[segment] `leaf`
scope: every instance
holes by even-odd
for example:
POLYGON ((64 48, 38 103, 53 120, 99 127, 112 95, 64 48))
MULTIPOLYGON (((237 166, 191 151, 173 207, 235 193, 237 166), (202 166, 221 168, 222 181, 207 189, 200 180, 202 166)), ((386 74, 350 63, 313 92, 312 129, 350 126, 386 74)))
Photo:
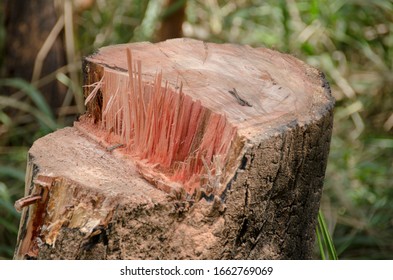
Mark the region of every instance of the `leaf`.
POLYGON ((29 113, 36 117, 37 119, 41 124, 44 128, 48 128, 53 131, 57 129, 59 125, 57 125, 52 117, 45 114, 33 107, 27 103, 19 101, 13 98, 4 96, 0 96, 0 105, 12 107, 29 113))
POLYGON ((28 95, 32 100, 40 111, 53 120, 54 120, 54 117, 52 112, 41 92, 37 90, 34 86, 22 79, 18 78, 13 78, 11 79, 4 79, 0 80, 0 86, 4 86, 13 87, 19 89, 28 95))
POLYGON ((335 260, 339 260, 337 255, 336 250, 329 232, 327 228, 325 220, 321 210, 319 210, 318 217, 318 224, 316 232, 318 245, 320 250, 321 258, 325 260, 326 259, 325 252, 325 251, 328 253, 329 259, 335 260))

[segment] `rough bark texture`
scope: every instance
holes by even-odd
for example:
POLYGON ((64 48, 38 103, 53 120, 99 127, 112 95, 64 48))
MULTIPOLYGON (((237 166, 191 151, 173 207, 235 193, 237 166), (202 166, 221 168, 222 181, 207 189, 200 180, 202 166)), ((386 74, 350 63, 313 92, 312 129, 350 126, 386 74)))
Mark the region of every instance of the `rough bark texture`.
MULTIPOLYGON (((194 101, 199 101, 208 113, 205 121, 214 114, 225 116, 225 120, 236 129, 236 135, 228 138, 231 143, 227 162, 217 188, 206 195, 206 185, 188 189, 188 194, 175 188, 160 188, 151 171, 168 181, 173 168, 166 169, 134 155, 130 144, 115 149, 109 137, 114 131, 105 131, 102 108, 108 89, 103 86, 92 95, 91 87, 85 94, 90 100, 87 114, 74 127, 59 130, 36 141, 29 152, 26 194, 41 195, 42 199, 23 210, 15 258, 63 259, 311 259, 314 244, 316 220, 322 190, 332 128, 334 102, 324 75, 293 57, 262 48, 256 49, 241 46, 209 44, 193 40, 179 39, 155 44, 141 43, 105 48, 87 59, 84 68, 86 85, 106 81, 103 76, 111 74, 131 76, 124 49, 131 48, 134 59, 143 61, 142 80, 150 80, 162 69, 162 78, 175 88, 179 79, 183 85, 182 92, 194 101), (239 101, 229 92, 233 88, 250 106, 239 101)), ((203 178, 211 173, 219 176, 211 155, 208 163, 203 162, 207 173, 195 173, 203 178)), ((208 125, 203 122, 201 135, 208 130, 208 125)), ((124 126, 120 126, 120 133, 124 133, 124 126)), ((203 141, 195 137, 194 142, 203 141)))

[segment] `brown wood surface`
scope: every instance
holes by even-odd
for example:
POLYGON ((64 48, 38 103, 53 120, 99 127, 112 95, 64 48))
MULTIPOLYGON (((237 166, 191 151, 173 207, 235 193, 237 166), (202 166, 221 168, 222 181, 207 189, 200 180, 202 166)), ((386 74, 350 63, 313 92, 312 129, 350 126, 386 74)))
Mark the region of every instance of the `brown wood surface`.
POLYGON ((267 49, 229 44, 214 44, 188 39, 175 39, 155 44, 139 43, 106 47, 86 59, 84 66, 87 112, 73 127, 60 130, 36 141, 29 153, 26 196, 43 197, 34 203, 23 200, 17 205, 24 205, 15 258, 66 259, 297 259, 311 258, 314 246, 316 220, 322 190, 332 128, 332 113, 334 102, 328 85, 322 73, 291 56, 267 49))

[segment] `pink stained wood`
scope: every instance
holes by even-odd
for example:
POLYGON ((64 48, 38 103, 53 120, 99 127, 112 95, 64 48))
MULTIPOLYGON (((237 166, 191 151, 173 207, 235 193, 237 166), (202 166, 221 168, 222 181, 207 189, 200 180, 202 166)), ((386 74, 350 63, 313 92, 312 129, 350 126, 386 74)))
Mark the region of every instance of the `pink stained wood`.
MULTIPOLYGON (((88 63, 102 67, 103 98, 102 115, 96 115, 92 112, 93 117, 99 119, 104 130, 109 134, 116 134, 127 148, 124 152, 143 162, 141 173, 150 178, 152 173, 160 173, 168 185, 173 181, 179 183, 189 192, 193 192, 215 168, 213 163, 214 157, 221 157, 224 163, 224 175, 220 178, 222 186, 228 183, 238 165, 245 147, 277 131, 277 129, 290 123, 306 124, 315 115, 324 114, 317 109, 320 103, 330 103, 330 96, 326 94, 321 73, 292 56, 278 53, 269 49, 229 44, 213 44, 190 39, 175 39, 155 44, 147 43, 137 43, 105 47, 86 59, 88 63), (209 169, 209 173, 203 163, 204 159, 209 169)), ((95 89, 86 97, 90 102, 97 93, 95 89)))

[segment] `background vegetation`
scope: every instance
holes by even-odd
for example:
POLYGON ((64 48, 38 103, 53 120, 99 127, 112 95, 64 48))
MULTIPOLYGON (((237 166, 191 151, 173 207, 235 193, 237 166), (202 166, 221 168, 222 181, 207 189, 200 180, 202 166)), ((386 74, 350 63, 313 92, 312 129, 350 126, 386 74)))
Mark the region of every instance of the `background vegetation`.
MULTIPOLYGON (((186 16, 183 26, 184 36, 215 42, 228 42, 268 47, 292 54, 323 71, 327 76, 336 99, 335 122, 322 205, 322 210, 327 220, 327 226, 332 234, 339 258, 344 259, 393 259, 393 53, 393 0, 313 0, 301 1, 289 0, 193 1, 177 0, 178 6, 187 1, 186 16)), ((15 94, 8 96, 0 94, 0 258, 7 259, 12 257, 18 227, 19 215, 13 208, 14 201, 23 195, 26 154, 34 140, 59 127, 70 124, 74 113, 63 116, 51 111, 35 85, 16 77, 1 77, 0 85, 17 89, 15 94), (11 109, 14 113, 13 118, 8 113, 11 109)), ((73 22, 68 22, 65 27, 74 31, 72 40, 75 47, 68 50, 73 52, 73 60, 68 59, 68 63, 80 65, 80 58, 105 45, 145 40, 156 41, 157 31, 164 15, 177 7, 163 8, 162 1, 114 0, 96 0, 94 5, 85 10, 74 14, 73 22)), ((77 97, 81 88, 80 80, 71 79, 74 70, 63 70, 48 78, 60 80, 75 97, 69 112, 77 112, 81 105, 77 97)), ((6 34, 3 24, 0 24, 0 68, 5 58, 3 52, 6 40, 12 40, 12 34, 6 34)), ((3 11, 0 11, 0 21, 4 22, 3 11)))

